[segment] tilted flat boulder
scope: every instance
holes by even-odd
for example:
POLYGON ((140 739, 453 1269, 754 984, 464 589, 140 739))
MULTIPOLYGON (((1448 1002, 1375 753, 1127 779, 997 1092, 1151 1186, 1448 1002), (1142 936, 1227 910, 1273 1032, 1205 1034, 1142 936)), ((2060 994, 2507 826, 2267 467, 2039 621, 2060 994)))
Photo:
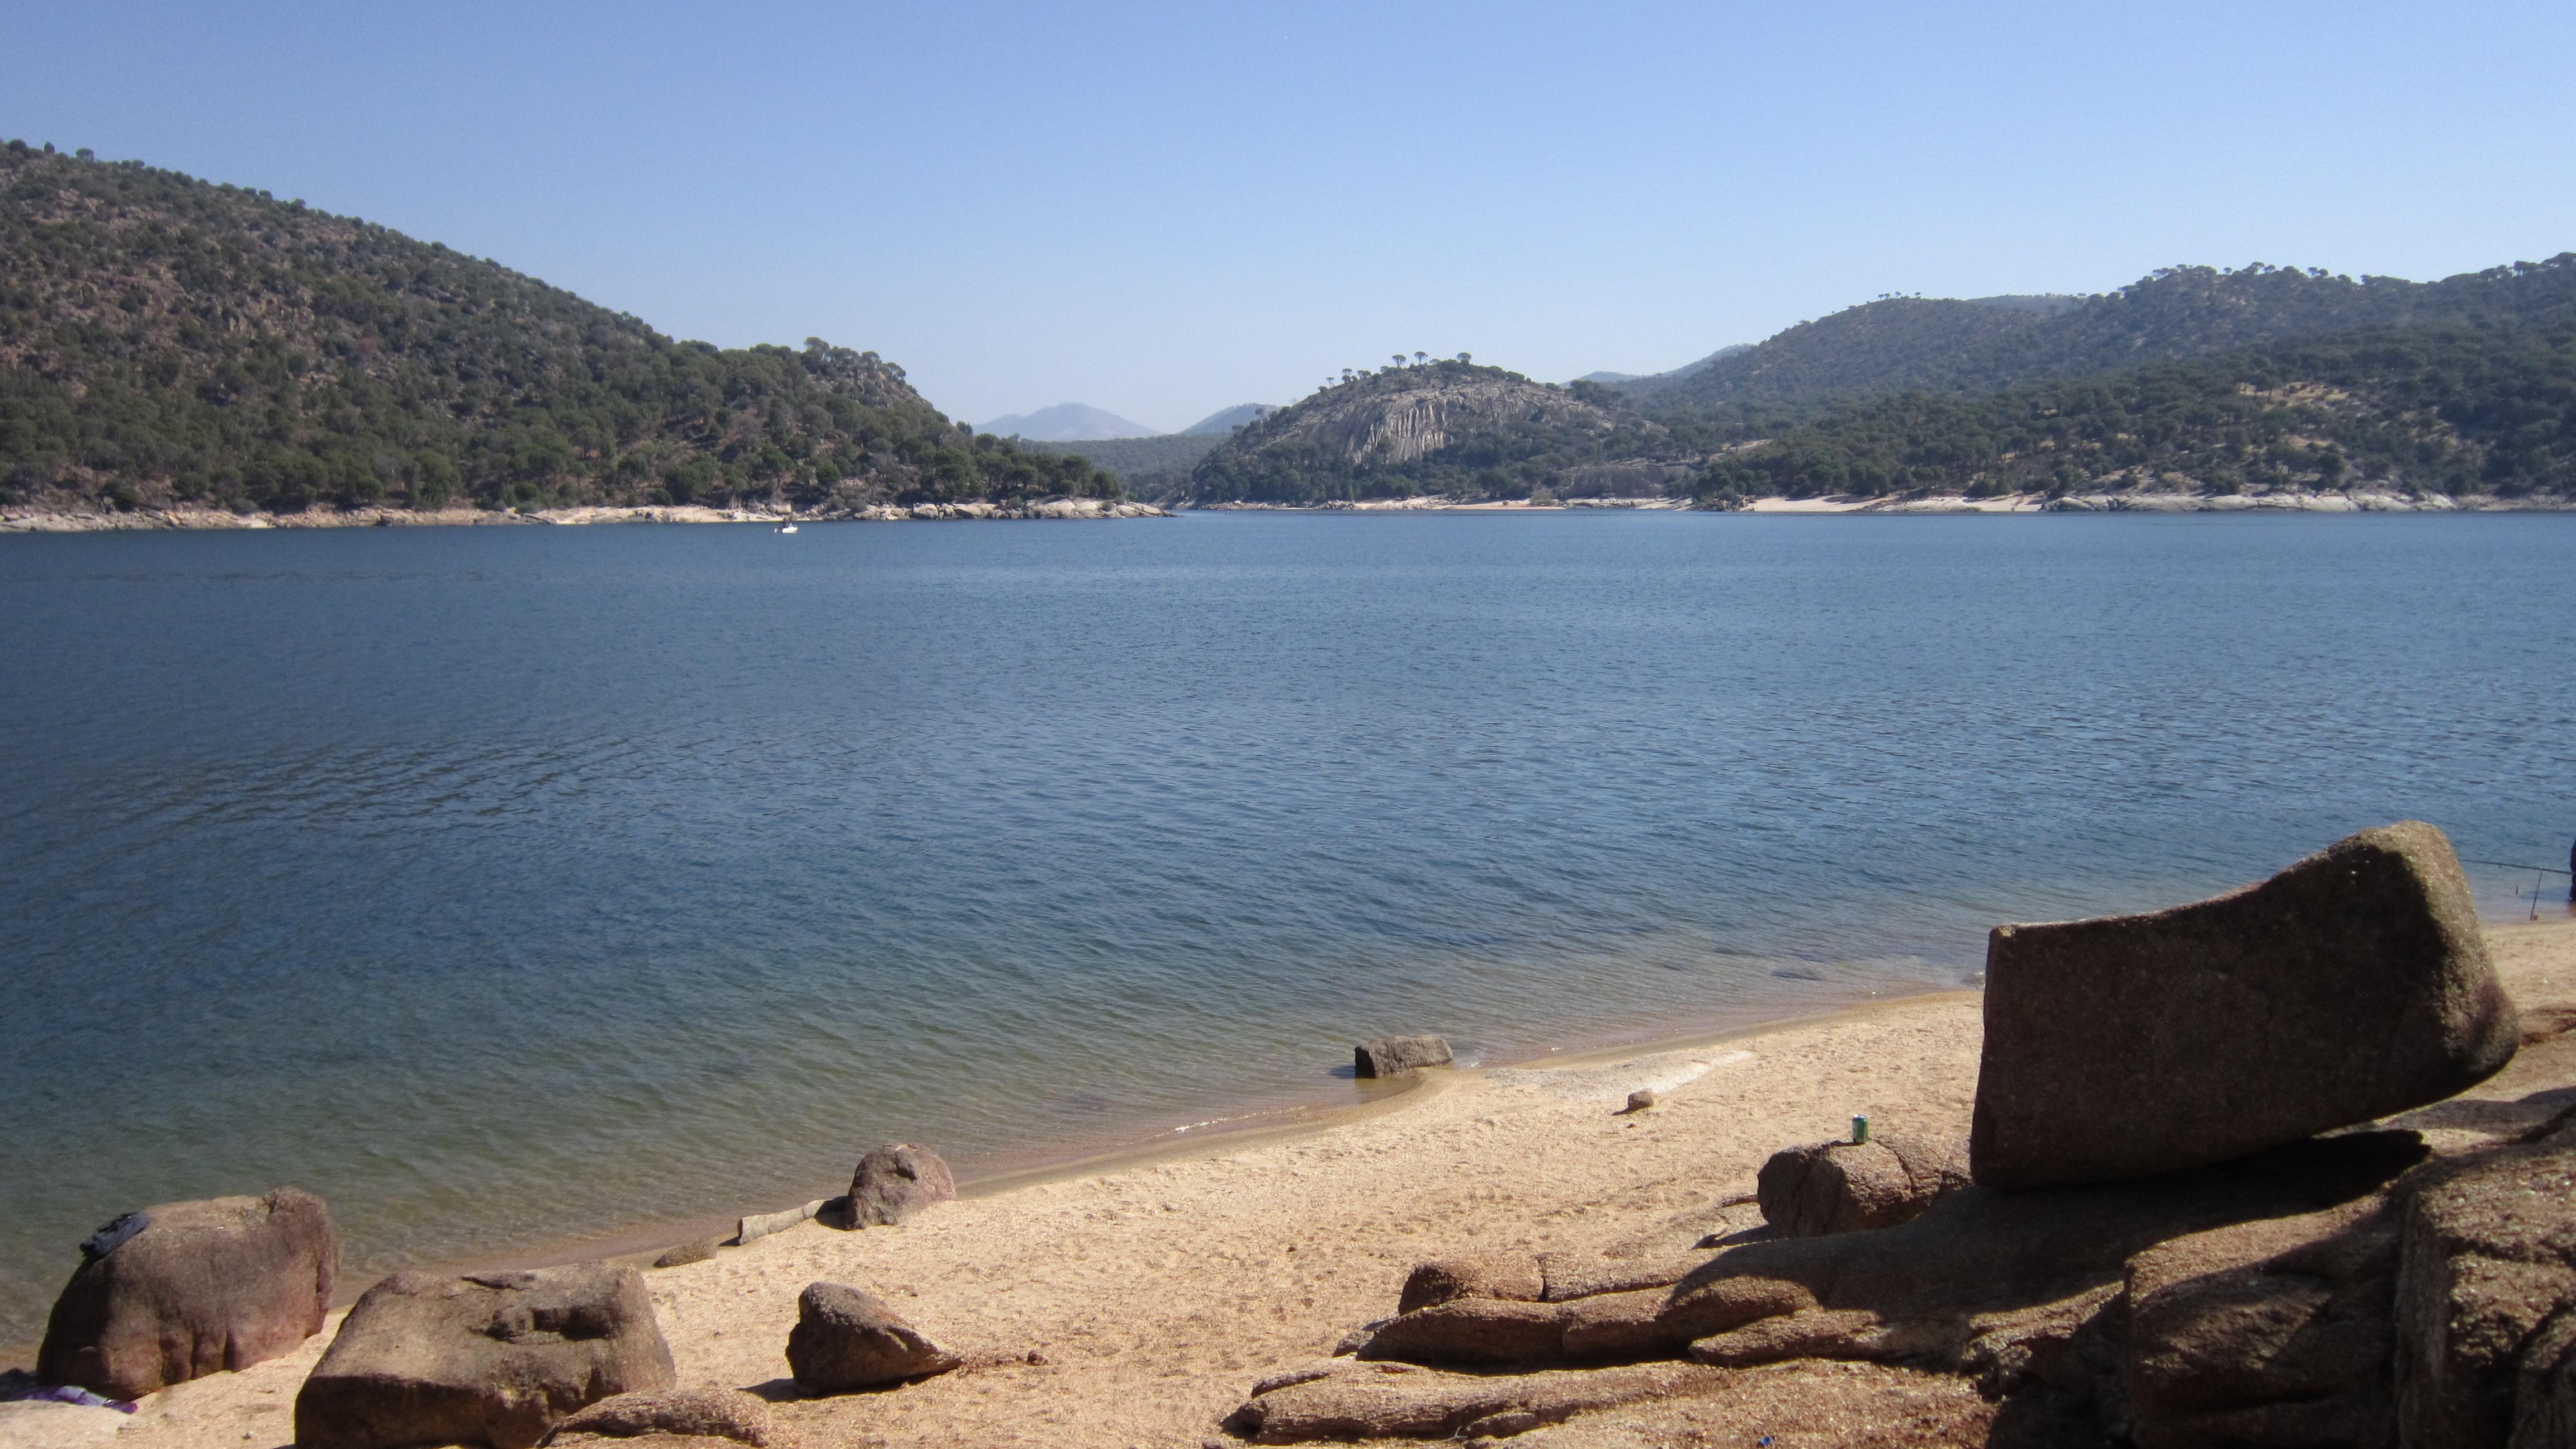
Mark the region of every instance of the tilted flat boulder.
POLYGON ((796 1384, 806 1394, 839 1393, 942 1373, 959 1367, 963 1360, 929 1340, 875 1295, 844 1285, 817 1282, 808 1286, 799 1297, 799 1320, 790 1335, 786 1353, 796 1384))
POLYGON ((1784 1236, 1813 1236, 1891 1226, 1913 1219, 1944 1194, 1969 1185, 1967 1166, 1958 1144, 1890 1134, 1865 1143, 1827 1142, 1786 1149, 1773 1155, 1759 1172, 1757 1194, 1766 1222, 1784 1236))
POLYGON ((337 1238, 326 1205, 311 1194, 289 1187, 266 1194, 164 1204, 121 1218, 84 1245, 85 1259, 54 1304, 38 1361, 38 1376, 48 1383, 78 1385, 116 1400, 130 1399, 219 1370, 237 1370, 291 1351, 322 1327, 339 1262, 337 1238))
POLYGON ((1452 1049, 1444 1037, 1438 1035, 1383 1036, 1360 1043, 1354 1049, 1355 1074, 1362 1078, 1388 1077, 1419 1068, 1451 1065, 1454 1059, 1452 1049))
POLYGON ((848 1223, 854 1227, 885 1226, 901 1223, 932 1204, 953 1200, 958 1196, 953 1176, 945 1161, 929 1149, 904 1143, 888 1143, 869 1152, 856 1167, 848 1197, 848 1223))
POLYGON ((2407 822, 2354 834, 2262 883, 2206 901, 2145 915, 1997 928, 1989 938, 1982 1060, 1969 1156, 1977 1183, 2007 1188, 2120 1181, 2223 1160, 2444 1099, 2491 1075, 2512 1058, 2518 1037, 2517 1013, 2493 974, 2465 884, 2446 838, 2433 825, 2407 822))
POLYGON ((529 1449, 574 1411, 610 1396, 672 1387, 677 1374, 639 1271, 595 1263, 532 1271, 448 1277, 406 1271, 383 1279, 358 1300, 295 1400, 295 1427, 298 1449, 384 1449, 427 1444, 486 1444, 495 1449, 529 1449))

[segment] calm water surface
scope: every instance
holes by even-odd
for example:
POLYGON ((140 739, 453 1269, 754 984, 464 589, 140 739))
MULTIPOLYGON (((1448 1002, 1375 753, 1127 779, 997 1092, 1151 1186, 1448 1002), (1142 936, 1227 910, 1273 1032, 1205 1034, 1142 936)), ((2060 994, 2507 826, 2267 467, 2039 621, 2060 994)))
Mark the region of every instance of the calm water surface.
MULTIPOLYGON (((1348 1043, 1381 1030, 1439 1030, 1487 1060, 1970 981, 1989 924, 2170 903, 2255 877, 2351 829, 2410 815, 2439 822, 2468 856, 2563 862, 2576 695, 2562 632, 2576 612, 2576 518, 1795 518, 1575 515, 1389 517, 1230 515, 1112 524, 410 530, 0 538, 6 669, 0 809, 0 1343, 30 1339, 88 1229, 137 1204, 298 1183, 329 1197, 351 1244, 349 1276, 822 1194, 878 1139, 931 1142, 969 1174, 1284 1102, 1348 1099, 1348 1043)), ((2522 913, 2531 876, 2476 867, 2485 908, 2522 913)))

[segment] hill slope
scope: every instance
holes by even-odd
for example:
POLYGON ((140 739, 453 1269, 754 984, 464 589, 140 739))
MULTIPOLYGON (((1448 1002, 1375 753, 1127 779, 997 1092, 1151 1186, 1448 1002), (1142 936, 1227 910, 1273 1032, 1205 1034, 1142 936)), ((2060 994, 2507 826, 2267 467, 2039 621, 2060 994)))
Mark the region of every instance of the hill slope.
POLYGON ((1966 394, 2379 327, 2524 322, 2576 312, 2576 273, 2555 263, 2522 263, 2428 283, 2261 266, 2232 270, 2185 266, 2161 271, 2112 293, 2068 305, 2060 298, 1999 297, 1970 301, 1894 298, 1867 303, 1800 325, 1689 376, 1618 384, 1622 396, 1654 417, 1790 417, 1842 398, 1908 392, 1966 394))
POLYGON ((1918 393, 1846 401, 1761 443, 1719 456, 1690 486, 1705 502, 1724 503, 1770 494, 1883 496, 1901 492, 1985 495, 2133 490, 2227 494, 2364 487, 2396 492, 2525 500, 2576 495, 2576 318, 2530 325, 2443 325, 2365 330, 2315 342, 2274 345, 1965 397, 1918 393))
POLYGON ((1330 387, 1235 432, 1197 465, 1187 495, 1197 502, 1248 501, 1298 504, 1434 493, 1496 499, 1526 497, 1537 487, 1581 494, 1656 494, 1688 472, 1697 455, 1683 456, 1670 430, 1617 407, 1608 392, 1588 384, 1559 390, 1502 369, 1442 360, 1421 366, 1391 367, 1330 387))
POLYGON ((79 160, 12 142, 0 150, 0 503, 72 508, 190 505, 297 511, 315 503, 502 506, 765 501, 823 512, 878 503, 1115 494, 1116 480, 1080 461, 961 432, 914 391, 894 363, 820 342, 730 350, 667 338, 640 322, 503 268, 377 226, 129 162, 79 160))

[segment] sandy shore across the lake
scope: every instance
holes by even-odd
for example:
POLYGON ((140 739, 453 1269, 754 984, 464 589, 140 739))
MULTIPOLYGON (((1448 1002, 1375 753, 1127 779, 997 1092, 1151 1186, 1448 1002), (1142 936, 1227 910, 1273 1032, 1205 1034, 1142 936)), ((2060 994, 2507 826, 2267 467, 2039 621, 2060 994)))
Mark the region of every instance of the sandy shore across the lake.
MULTIPOLYGON (((785 1449, 828 1446, 1202 1446, 1259 1376, 1327 1354, 1352 1327, 1390 1312, 1406 1269, 1426 1257, 1497 1246, 1586 1251, 1690 1245, 1778 1147, 1841 1136, 1856 1113, 1885 1130, 1964 1135, 1973 1099, 1980 1034, 1979 997, 1961 992, 1896 1000, 1714 1038, 1508 1068, 1435 1072, 1421 1088, 1328 1123, 1202 1143, 1012 1182, 930 1210, 904 1227, 844 1232, 809 1223, 699 1263, 646 1274, 684 1385, 752 1388, 776 1398, 785 1449), (901 1390, 808 1400, 793 1397, 782 1352, 801 1288, 820 1279, 871 1288, 971 1365, 901 1390), (1639 1114, 1618 1110, 1635 1087, 1656 1087, 1663 1103, 1639 1114)), ((294 1392, 338 1325, 293 1355, 156 1394, 118 1437, 118 1449, 270 1449, 290 1442, 294 1392)), ((2489 927, 2498 966, 2524 1006, 2576 1002, 2576 919, 2489 927)), ((2468 1095, 2509 1099, 2531 1091, 2517 1065, 2468 1095)))

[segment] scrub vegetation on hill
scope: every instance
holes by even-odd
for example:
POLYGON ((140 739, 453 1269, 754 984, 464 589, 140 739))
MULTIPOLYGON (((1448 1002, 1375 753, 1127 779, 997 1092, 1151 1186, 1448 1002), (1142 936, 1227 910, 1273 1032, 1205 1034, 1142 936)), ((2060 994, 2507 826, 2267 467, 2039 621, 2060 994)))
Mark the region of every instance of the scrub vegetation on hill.
POLYGON ((1118 481, 1081 458, 1041 452, 952 425, 879 356, 822 343, 729 349, 682 340, 500 266, 362 222, 131 162, 105 162, 12 142, 0 149, 0 503, 69 508, 185 505, 290 512, 316 505, 778 504, 819 511, 897 503, 1117 495, 1118 481))
POLYGON ((1618 390, 1640 409, 1662 420, 1769 418, 1851 397, 1906 392, 1963 395, 2378 328, 2453 325, 2480 327, 2520 325, 2576 313, 2576 274, 2564 256, 2549 262, 2517 264, 2427 283, 2261 265, 2229 270, 2197 266, 2164 269, 2110 294, 2037 309, 2020 297, 1965 301, 1888 297, 1800 325, 1689 375, 1658 386, 1620 384, 1618 390))
POLYGON ((1842 402, 1757 444, 1720 454, 1689 485, 1703 502, 1722 503, 1762 496, 2063 493, 2128 488, 2224 494, 2366 487, 2413 494, 2489 495, 2508 500, 2576 493, 2576 319, 2532 326, 2376 328, 2321 342, 2265 347, 1970 396, 1910 393, 1842 402))

